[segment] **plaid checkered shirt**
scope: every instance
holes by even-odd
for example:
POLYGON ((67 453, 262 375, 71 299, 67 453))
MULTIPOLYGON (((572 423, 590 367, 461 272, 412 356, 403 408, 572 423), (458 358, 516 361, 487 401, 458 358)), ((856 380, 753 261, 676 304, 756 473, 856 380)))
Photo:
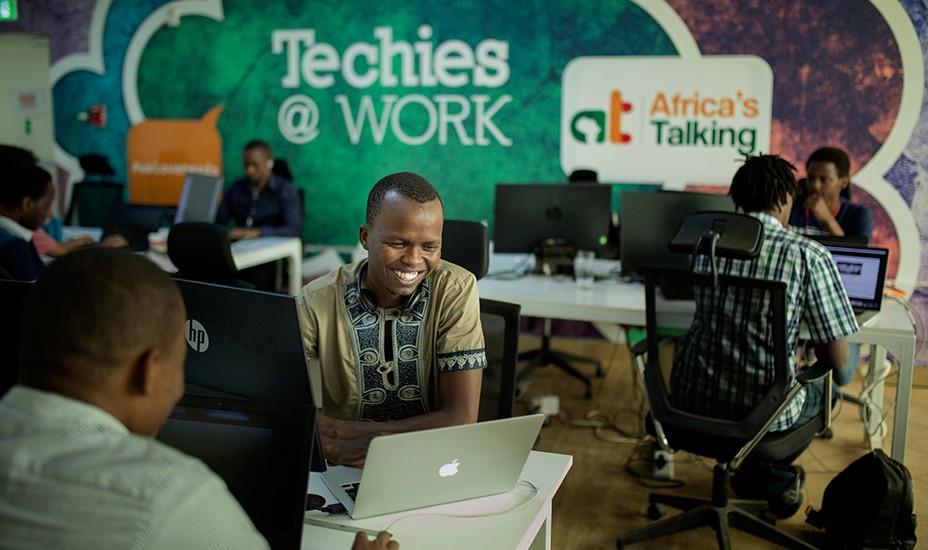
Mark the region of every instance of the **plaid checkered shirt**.
MULTIPOLYGON (((745 319, 737 310, 726 316, 730 326, 722 327, 721 340, 716 327, 707 327, 698 322, 700 309, 713 303, 712 290, 701 288, 696 293, 697 313, 692 326, 677 345, 671 379, 673 399, 676 406, 695 413, 736 420, 743 418, 773 382, 773 351, 760 344, 740 358, 722 353, 722 363, 706 360, 719 345, 728 350, 736 340, 744 341, 747 332, 749 341, 768 342, 770 316, 763 315, 745 319)), ((790 370, 795 377, 797 366, 796 351, 799 339, 800 323, 805 321, 811 343, 824 343, 840 339, 857 332, 859 328, 835 264, 826 249, 818 243, 785 229, 777 219, 766 213, 751 213, 763 223, 764 238, 758 258, 749 261, 724 258, 717 259, 719 273, 786 282, 787 316, 787 339, 790 370)), ((804 387, 773 425, 771 431, 785 430, 793 425, 802 411, 806 395, 804 387)), ((703 257, 701 268, 708 269, 708 259, 703 257)))

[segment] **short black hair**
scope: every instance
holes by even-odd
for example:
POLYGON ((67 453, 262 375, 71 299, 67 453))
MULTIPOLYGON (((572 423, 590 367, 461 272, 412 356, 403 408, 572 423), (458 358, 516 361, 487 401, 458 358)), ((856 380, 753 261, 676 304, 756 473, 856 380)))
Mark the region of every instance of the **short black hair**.
POLYGON ((247 151, 260 150, 264 152, 267 156, 273 158, 273 154, 270 146, 266 141, 260 140, 255 139, 247 143, 243 149, 243 151, 247 151))
POLYGON ((37 165, 31 164, 14 165, 3 171, 3 176, 0 176, 0 204, 8 208, 13 208, 26 198, 38 199, 47 193, 48 185, 52 180, 50 173, 37 165))
POLYGON ((748 213, 769 211, 786 202, 788 196, 796 197, 800 190, 795 175, 796 168, 786 160, 776 155, 759 155, 746 157, 744 163, 737 171, 732 180, 729 193, 736 207, 748 213))
POLYGON ((32 151, 17 146, 6 144, 0 144, 0 169, 6 170, 13 166, 38 164, 38 160, 32 151))
POLYGON ((135 354, 150 348, 170 349, 184 320, 182 298, 172 278, 147 258, 127 250, 102 247, 90 247, 72 252, 53 262, 42 273, 27 295, 24 307, 19 353, 22 380, 32 386, 43 387, 50 376, 93 387, 108 379, 113 369, 135 354))
POLYGON ((436 189, 422 176, 409 172, 400 172, 386 176, 376 183, 369 193, 366 212, 366 224, 371 227, 381 207, 384 199, 388 192, 394 191, 405 197, 416 201, 421 204, 437 199, 441 204, 441 199, 436 189))
POLYGON ((806 162, 806 166, 807 172, 810 165, 814 162, 830 162, 835 164, 839 177, 849 177, 850 169, 850 159, 847 153, 841 149, 833 147, 824 147, 818 149, 811 154, 806 162))

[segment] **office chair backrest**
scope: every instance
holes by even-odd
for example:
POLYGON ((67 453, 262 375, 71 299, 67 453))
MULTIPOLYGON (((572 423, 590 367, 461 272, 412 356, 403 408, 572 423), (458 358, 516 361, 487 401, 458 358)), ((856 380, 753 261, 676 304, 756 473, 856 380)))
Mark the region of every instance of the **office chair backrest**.
POLYGON ((231 246, 227 228, 221 225, 203 222, 185 222, 173 225, 167 239, 168 254, 172 262, 178 270, 176 277, 211 283, 248 288, 255 288, 251 284, 240 280, 238 270, 235 265, 231 250, 231 246))
MULTIPOLYGON (((675 433, 676 441, 670 438, 670 446, 723 460, 730 460, 750 441, 767 430, 791 395, 793 379, 789 366, 786 324, 786 285, 782 282, 715 274, 711 268, 691 271, 652 269, 645 271, 646 310, 648 359, 644 374, 646 389, 653 416, 663 429, 675 433), (708 366, 730 363, 755 353, 760 347, 773 356, 775 375, 753 394, 746 393, 739 411, 715 408, 710 394, 671 396, 664 379, 658 333, 662 309, 667 304, 656 299, 657 289, 663 280, 690 276, 697 297, 715 306, 702 308, 698 322, 718 337, 715 346, 699 359, 708 366), (767 317, 767 333, 753 334, 746 330, 750 318, 767 317), (693 403, 699 403, 701 410, 693 413, 693 403)), ((758 220, 741 214, 717 213, 727 219, 725 226, 740 233, 738 241, 750 244, 762 240, 762 226, 758 220)), ((675 238, 678 245, 690 251, 712 231, 716 218, 708 219, 703 231, 693 231, 693 226, 683 222, 684 229, 675 238)), ((715 368, 715 379, 706 384, 706 392, 720 391, 718 376, 728 376, 727 387, 743 387, 745 373, 715 368)), ((715 249, 717 257, 742 256, 751 252, 718 245, 715 249)), ((735 242, 722 236, 717 242, 735 242)))
POLYGON ((86 181, 74 184, 69 208, 64 220, 64 225, 75 226, 107 228, 111 225, 115 211, 123 201, 123 194, 124 188, 122 184, 103 182, 91 182, 86 181))
POLYGON ((489 230, 482 222, 445 219, 443 225, 441 255, 442 259, 463 267, 473 273, 478 280, 485 276, 489 267, 489 230))
POLYGON ((478 421, 512 417, 515 397, 516 373, 518 352, 519 324, 521 306, 517 304, 481 298, 480 303, 481 320, 488 366, 484 369, 478 421))
POLYGON ((594 183, 598 182, 598 174, 595 170, 589 169, 577 169, 570 174, 568 178, 569 183, 594 183))

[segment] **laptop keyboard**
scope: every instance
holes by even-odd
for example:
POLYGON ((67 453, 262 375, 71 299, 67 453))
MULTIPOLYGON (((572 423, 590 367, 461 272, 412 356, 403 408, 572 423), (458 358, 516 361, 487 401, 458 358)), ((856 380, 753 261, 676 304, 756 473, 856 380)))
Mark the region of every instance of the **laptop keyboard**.
POLYGON ((350 483, 346 483, 341 485, 341 487, 346 493, 352 501, 355 501, 357 493, 360 483, 358 482, 354 482, 350 483))

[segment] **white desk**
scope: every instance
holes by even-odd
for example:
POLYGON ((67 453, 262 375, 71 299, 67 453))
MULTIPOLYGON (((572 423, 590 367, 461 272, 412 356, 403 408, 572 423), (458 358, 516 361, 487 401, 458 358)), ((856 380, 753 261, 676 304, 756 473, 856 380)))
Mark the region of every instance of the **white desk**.
MULTIPOLYGON (((471 516, 501 512, 525 501, 533 491, 521 482, 513 491, 504 494, 359 520, 352 520, 346 515, 327 516, 319 512, 308 512, 307 517, 326 519, 343 525, 377 531, 387 529, 403 550, 462 549, 551 549, 551 529, 552 499, 572 465, 572 456, 532 451, 519 479, 530 481, 538 488, 538 494, 528 503, 514 511, 483 517, 448 517, 452 515, 471 516)), ((331 548, 350 548, 356 531, 346 531, 304 523, 302 549, 331 548)), ((318 487, 312 479, 311 490, 320 494, 325 493, 321 480, 318 487)))
MULTIPOLYGON (((232 243, 231 250, 236 267, 240 270, 280 259, 286 260, 288 264, 289 279, 288 284, 290 294, 296 295, 302 287, 302 241, 296 237, 285 237, 270 236, 239 240, 232 243)), ((84 235, 88 235, 96 241, 100 240, 103 229, 73 226, 63 228, 63 239, 71 239, 84 235)), ((151 252, 147 255, 166 271, 177 271, 166 255, 151 252)))
POLYGON ((232 243, 231 248, 234 262, 239 270, 281 259, 287 260, 289 277, 288 286, 290 294, 297 295, 302 287, 302 241, 296 237, 283 237, 269 236, 240 240, 232 243))
MULTIPOLYGON (((611 323, 630 326, 645 326, 644 285, 636 283, 625 283, 609 280, 597 281, 590 290, 578 289, 571 279, 529 275, 519 279, 484 278, 477 283, 480 297, 516 303, 522 305, 522 315, 570 320, 611 323)), ((868 381, 880 371, 887 350, 891 352, 900 364, 896 398, 891 456, 900 461, 904 459, 915 350, 915 333, 902 305, 892 301, 885 301, 883 310, 858 332, 847 339, 851 342, 874 344, 868 381)), ((671 328, 689 328, 695 305, 690 301, 664 301, 659 299, 662 312, 666 306, 668 314, 659 316, 658 324, 671 328)), ((875 426, 869 425, 871 447, 880 447, 883 441, 875 426)), ((870 396, 878 403, 882 402, 883 386, 880 382, 870 396)))

